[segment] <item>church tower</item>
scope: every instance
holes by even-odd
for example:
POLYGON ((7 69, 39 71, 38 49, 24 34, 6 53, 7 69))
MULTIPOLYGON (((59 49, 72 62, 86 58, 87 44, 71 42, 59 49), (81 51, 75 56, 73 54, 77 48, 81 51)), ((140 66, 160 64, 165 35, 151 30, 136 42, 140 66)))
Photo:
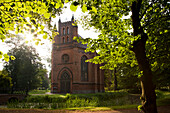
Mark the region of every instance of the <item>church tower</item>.
POLYGON ((63 22, 62 23, 60 18, 58 24, 58 31, 56 32, 60 33, 54 37, 54 39, 55 43, 53 43, 52 48, 52 61, 51 82, 51 92, 54 93, 88 93, 103 92, 104 90, 104 73, 103 71, 99 69, 99 65, 96 65, 92 63, 85 62, 85 60, 92 58, 97 54, 95 53, 85 53, 84 50, 85 50, 87 46, 77 42, 77 41, 73 40, 74 36, 76 36, 81 37, 78 33, 78 26, 73 26, 74 20, 74 16, 72 16, 71 21, 63 22))

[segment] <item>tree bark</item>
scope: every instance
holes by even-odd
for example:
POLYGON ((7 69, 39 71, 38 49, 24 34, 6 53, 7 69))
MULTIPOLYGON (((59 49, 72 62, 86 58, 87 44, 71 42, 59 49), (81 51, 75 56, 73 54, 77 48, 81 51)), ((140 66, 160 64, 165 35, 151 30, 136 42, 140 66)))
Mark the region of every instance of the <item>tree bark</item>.
POLYGON ((116 92, 117 88, 117 78, 116 71, 116 67, 114 70, 114 89, 116 92))
POLYGON ((141 83, 142 93, 141 100, 142 98, 142 110, 146 113, 157 113, 156 100, 155 88, 153 83, 152 78, 153 76, 150 68, 149 63, 146 56, 145 49, 145 42, 141 41, 143 40, 138 40, 138 44, 136 44, 133 48, 133 50, 135 54, 140 70, 143 71, 143 74, 140 79, 141 83))
POLYGON ((146 33, 144 33, 143 29, 140 24, 139 14, 141 6, 142 0, 137 0, 132 3, 132 8, 131 6, 132 14, 133 30, 134 36, 136 36, 140 35, 140 38, 137 40, 133 42, 133 46, 132 50, 135 54, 135 58, 136 57, 140 70, 144 73, 143 74, 140 79, 141 83, 142 93, 141 100, 142 98, 142 110, 146 113, 157 113, 156 99, 155 88, 152 79, 153 75, 150 67, 149 62, 147 59, 145 49, 146 39, 147 41, 148 37, 146 33))

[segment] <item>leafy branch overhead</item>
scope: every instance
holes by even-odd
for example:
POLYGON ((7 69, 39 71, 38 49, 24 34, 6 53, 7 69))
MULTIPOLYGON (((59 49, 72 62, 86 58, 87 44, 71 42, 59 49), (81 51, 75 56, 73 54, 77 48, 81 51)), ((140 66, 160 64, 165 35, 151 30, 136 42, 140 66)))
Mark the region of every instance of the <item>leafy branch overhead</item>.
MULTIPOLYGON (((17 34, 22 33, 22 34, 27 31, 31 31, 31 33, 34 33, 35 41, 36 45, 37 44, 42 40, 37 37, 37 36, 41 34, 42 34, 44 39, 47 39, 47 37, 51 40, 53 39, 50 33, 52 31, 51 19, 56 17, 56 13, 57 14, 61 13, 61 8, 63 8, 63 2, 60 0, 1 0, 0 3, 0 39, 3 43, 6 38, 16 37, 17 34), (48 26, 48 29, 45 29, 45 26, 48 26), (47 30, 51 30, 50 32, 47 30)), ((2 54, 4 57, 4 58, 7 62, 9 59, 10 58, 7 58, 5 54, 3 55, 2 52, 1 53, 0 58, 2 58, 2 54)))
POLYGON ((97 12, 88 11, 89 17, 85 16, 82 20, 83 20, 84 25, 91 27, 93 26, 101 32, 98 39, 82 39, 79 37, 74 37, 79 41, 83 42, 84 44, 88 44, 87 52, 92 52, 99 51, 97 56, 89 60, 90 62, 97 63, 104 63, 103 68, 112 70, 116 67, 122 64, 128 64, 132 67, 138 65, 140 72, 138 75, 140 79, 142 91, 142 96, 141 98, 142 102, 142 106, 138 106, 146 113, 157 113, 156 102, 155 85, 153 82, 153 78, 155 78, 158 73, 165 75, 166 71, 162 71, 169 69, 169 56, 170 50, 168 45, 170 45, 169 30, 169 19, 170 15, 169 11, 170 3, 166 0, 127 0, 129 1, 121 0, 85 0, 78 0, 78 3, 81 7, 83 12, 85 12, 87 7, 95 7, 97 12))
MULTIPOLYGON (((135 0, 129 0, 128 2, 120 0, 116 1, 112 0, 104 1, 105 0, 98 2, 86 1, 84 6, 83 2, 75 3, 81 5, 82 9, 86 6, 88 10, 91 9, 87 7, 95 7, 96 12, 98 13, 93 12, 90 10, 89 11, 90 16, 84 16, 83 21, 82 23, 87 26, 91 27, 92 26, 99 30, 101 34, 98 39, 82 39, 78 37, 74 39, 76 39, 87 44, 88 42, 88 47, 90 47, 85 50, 88 52, 90 51, 93 52, 97 50, 99 55, 93 59, 90 59, 91 62, 98 63, 106 63, 106 65, 102 68, 109 68, 113 69, 113 67, 116 67, 116 64, 123 63, 127 63, 133 67, 133 66, 137 65, 136 59, 133 51, 131 51, 134 47, 136 42, 141 39, 141 34, 135 35, 133 31, 137 28, 133 28, 139 23, 134 24, 134 19, 130 17, 132 17, 132 4, 135 0), (117 49, 114 48, 119 48, 117 49), (108 67, 107 65, 108 62, 108 67)), ((138 30, 139 30, 143 29, 144 31, 148 36, 147 42, 146 45, 148 47, 152 45, 151 49, 150 47, 146 49, 150 51, 154 51, 156 48, 157 40, 158 42, 160 36, 166 36, 166 38, 169 32, 168 31, 169 22, 168 24, 169 16, 169 11, 168 9, 169 5, 166 0, 165 0, 161 2, 156 0, 152 1, 154 2, 142 1, 140 8, 141 8, 138 15, 139 15, 139 21, 140 27, 136 29, 138 30)), ((151 56, 148 52, 146 56, 151 56)), ((74 1, 72 4, 75 5, 74 1)), ((165 42, 164 45, 166 44, 165 42)))

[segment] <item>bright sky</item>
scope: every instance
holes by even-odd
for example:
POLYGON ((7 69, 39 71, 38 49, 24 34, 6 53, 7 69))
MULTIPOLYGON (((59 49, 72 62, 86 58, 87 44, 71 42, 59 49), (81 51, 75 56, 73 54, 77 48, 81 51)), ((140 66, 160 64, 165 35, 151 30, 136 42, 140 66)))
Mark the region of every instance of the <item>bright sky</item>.
MULTIPOLYGON (((40 45, 36 46, 33 44, 40 56, 43 60, 42 59, 42 63, 46 65, 46 67, 48 70, 49 71, 51 70, 49 66, 48 67, 49 63, 47 63, 47 59, 50 58, 51 58, 51 47, 52 47, 50 42, 46 40, 45 39, 45 43, 44 45, 40 45)), ((61 22, 68 21, 70 21, 73 14, 74 14, 74 18, 76 19, 80 19, 81 15, 83 15, 83 12, 82 14, 80 7, 76 12, 72 12, 70 9, 68 4, 67 6, 69 7, 67 8, 63 10, 63 14, 62 14, 54 19, 53 20, 53 26, 56 22, 57 27, 58 25, 59 16, 61 18, 61 22)), ((83 29, 81 25, 78 24, 78 34, 82 36, 84 38, 90 37, 97 38, 97 37, 99 33, 96 33, 94 29, 86 30, 83 29)), ((0 39, 0 51, 4 52, 2 53, 7 53, 9 49, 5 44, 6 43, 3 43, 0 39)), ((3 64, 0 58, 0 70, 4 69, 3 68, 3 64)), ((31 34, 25 34, 25 36, 29 39, 30 36, 31 38, 31 34)), ((34 41, 33 43, 35 43, 34 41)))

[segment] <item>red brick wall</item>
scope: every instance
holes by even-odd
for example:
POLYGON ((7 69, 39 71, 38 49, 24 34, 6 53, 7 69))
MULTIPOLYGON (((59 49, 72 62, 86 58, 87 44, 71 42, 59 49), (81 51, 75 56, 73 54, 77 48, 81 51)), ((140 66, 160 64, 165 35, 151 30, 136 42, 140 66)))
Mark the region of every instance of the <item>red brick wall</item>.
POLYGON ((81 45, 74 41, 73 42, 73 37, 76 36, 78 36, 78 27, 74 26, 72 26, 72 24, 74 21, 72 19, 72 21, 61 23, 61 21, 59 21, 59 35, 58 35, 54 38, 55 42, 53 45, 52 56, 52 67, 51 88, 51 92, 56 93, 60 93, 60 78, 63 71, 67 71, 70 76, 70 93, 86 93, 103 92, 104 90, 104 72, 103 74, 101 70, 99 70, 99 66, 91 63, 88 63, 88 81, 81 81, 81 58, 84 54, 88 59, 95 57, 96 53, 85 53, 84 50, 85 48, 81 45), (62 62, 62 56, 63 54, 67 54, 69 57, 69 62, 65 63, 62 62), (69 42, 66 41, 63 45, 63 36, 64 38, 69 37, 69 42), (69 34, 67 34, 67 27, 69 27, 69 34), (63 28, 65 28, 65 35, 63 35, 63 28))

